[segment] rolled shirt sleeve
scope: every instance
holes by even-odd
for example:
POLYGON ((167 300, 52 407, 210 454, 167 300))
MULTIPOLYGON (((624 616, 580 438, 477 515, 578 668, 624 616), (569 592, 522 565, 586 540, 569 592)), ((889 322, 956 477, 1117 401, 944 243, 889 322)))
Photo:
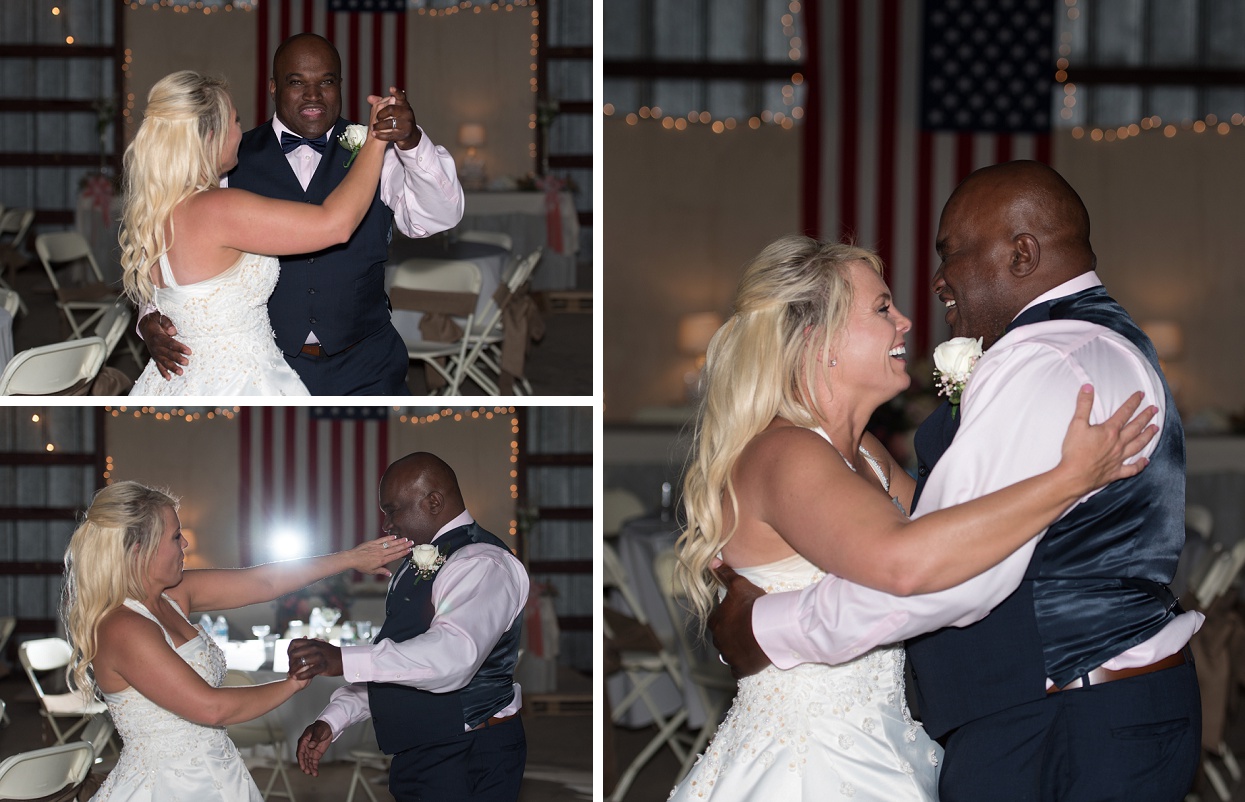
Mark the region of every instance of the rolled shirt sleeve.
MULTIPOLYGON (((1062 444, 1082 385, 1091 383, 1096 391, 1090 423, 1102 423, 1136 390, 1146 391, 1144 403, 1160 407, 1154 420, 1161 423, 1166 399, 1159 377, 1140 352, 1122 337, 1099 325, 1066 319, 1020 327, 997 342, 979 361, 963 394, 959 415, 964 416, 954 441, 931 472, 914 516, 962 503, 1053 468, 1061 460, 1062 444)), ((843 663, 881 644, 895 642, 947 626, 966 626, 982 618, 1020 585, 1041 532, 997 565, 958 586, 935 593, 899 598, 831 575, 804 590, 761 597, 754 605, 753 630, 762 649, 780 669, 806 662, 843 663)), ((1156 436, 1141 453, 1147 457, 1157 444, 1156 436)))

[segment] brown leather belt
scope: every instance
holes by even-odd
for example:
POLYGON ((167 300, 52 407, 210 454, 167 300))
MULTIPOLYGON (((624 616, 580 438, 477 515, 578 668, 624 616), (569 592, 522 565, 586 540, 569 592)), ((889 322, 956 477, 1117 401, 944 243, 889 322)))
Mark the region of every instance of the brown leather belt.
POLYGON ((471 732, 474 731, 496 726, 512 719, 519 715, 517 712, 506 716, 498 717, 493 717, 472 728, 471 732))
MULTIPOLYGON (((306 354, 315 357, 330 356, 319 343, 308 343, 303 345, 300 350, 302 354, 306 354)), ((358 343, 356 342, 336 353, 344 353, 352 349, 358 343)))
POLYGON ((1047 689, 1047 694, 1107 683, 1118 680, 1129 678, 1183 665, 1188 662, 1184 649, 1178 652, 1154 663, 1144 666, 1114 670, 1098 668, 1062 687, 1053 686, 1047 689))

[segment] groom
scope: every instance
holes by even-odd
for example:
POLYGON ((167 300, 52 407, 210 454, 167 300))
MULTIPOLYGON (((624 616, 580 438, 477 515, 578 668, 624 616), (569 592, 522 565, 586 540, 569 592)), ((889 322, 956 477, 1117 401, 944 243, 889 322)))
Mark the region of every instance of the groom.
MULTIPOLYGON (((383 112, 376 137, 397 144, 386 151, 380 186, 370 209, 348 243, 315 253, 282 257, 280 279, 267 305, 277 344, 312 395, 407 395, 408 348, 392 325, 384 281, 392 223, 412 239, 429 236, 456 226, 462 217, 464 198, 451 155, 445 149, 434 145, 418 126, 404 91, 390 88, 398 102, 383 112)), ((336 141, 348 122, 341 118, 341 59, 334 46, 318 35, 305 33, 290 37, 275 50, 270 89, 276 108, 276 117, 244 134, 239 150, 238 165, 228 176, 228 185, 272 198, 321 204, 345 176, 348 152, 336 141)), ((173 338, 176 322, 154 312, 143 317, 138 327, 163 377, 178 373, 195 356, 173 338)))
POLYGON ((398 802, 476 800, 514 802, 518 796, 526 758, 526 742, 520 714, 522 689, 513 680, 520 640, 521 619, 530 586, 524 567, 504 543, 478 526, 466 509, 455 474, 448 464, 430 453, 418 452, 396 461, 385 471, 379 489, 384 532, 410 539, 415 547, 410 561, 394 572, 386 602, 386 619, 373 644, 338 648, 324 641, 296 639, 289 648, 290 665, 299 679, 321 674, 344 677, 351 683, 335 692, 319 719, 306 728, 298 743, 298 759, 303 772, 317 776, 319 763, 329 744, 348 727, 371 716, 381 751, 393 756, 389 789, 398 802), (422 560, 423 544, 435 545, 437 560, 422 560))
POLYGON ((1099 419, 1140 385, 1162 412, 1162 432, 1150 445, 1148 469, 1086 498, 1025 547, 977 578, 942 593, 898 599, 830 576, 804 592, 766 595, 726 567, 721 572, 729 593, 710 621, 717 647, 739 675, 754 673, 771 661, 783 669, 804 662, 842 663, 879 644, 906 639, 924 725, 945 747, 939 797, 946 802, 1006 799, 1072 802, 1095 799, 1172 800, 1183 798, 1194 777, 1200 752, 1200 699, 1187 643, 1203 616, 1182 612, 1168 589, 1183 545, 1184 451, 1182 427, 1150 341, 1100 285, 1089 240, 1089 217, 1077 193, 1053 170, 1037 162, 1012 162, 977 170, 956 189, 942 212, 937 245, 942 262, 933 282, 954 336, 982 338, 987 351, 977 364, 957 412, 945 402, 917 432, 919 466, 915 516, 963 501, 1054 467, 1078 386, 1093 383, 1099 419))

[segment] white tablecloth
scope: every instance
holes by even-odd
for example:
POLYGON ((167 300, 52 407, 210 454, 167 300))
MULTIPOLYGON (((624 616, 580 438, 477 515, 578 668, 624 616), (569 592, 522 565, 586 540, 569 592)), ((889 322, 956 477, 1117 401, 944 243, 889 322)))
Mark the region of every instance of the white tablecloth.
MULTIPOLYGON (((683 671, 684 691, 680 692, 671 679, 663 675, 648 688, 648 693, 665 715, 685 707, 689 710, 688 726, 696 730, 703 726, 706 714, 678 648, 671 619, 653 574, 653 559, 657 554, 673 546, 679 533, 677 523, 645 516, 627 520, 620 529, 617 541, 617 549, 630 583, 654 631, 680 662, 683 671)), ((653 722, 642 701, 637 701, 617 723, 630 727, 643 727, 653 722)), ((620 672, 607 679, 611 703, 618 703, 629 691, 632 683, 620 672)), ((621 598, 615 596, 609 600, 611 606, 623 612, 629 612, 621 598)))
POLYGON ((558 199, 562 239, 560 253, 548 242, 548 222, 544 192, 466 192, 464 216, 456 230, 477 230, 505 232, 512 237, 515 256, 524 256, 538 247, 544 246, 543 256, 532 277, 532 288, 538 290, 560 290, 573 288, 575 283, 577 256, 580 246, 578 215, 571 192, 559 192, 558 199))
MULTIPOLYGON (((287 742, 287 760, 297 762, 297 742, 306 727, 316 720, 327 704, 332 693, 346 684, 342 677, 316 676, 306 688, 296 694, 288 701, 265 716, 283 728, 287 742)), ((370 718, 349 728, 329 747, 321 761, 325 762, 344 761, 350 760, 348 751, 371 738, 374 744, 374 737, 371 733, 372 724, 370 718)), ((261 684, 282 679, 286 675, 266 670, 245 672, 261 684)))
MULTIPOLYGON (((447 243, 444 239, 426 240, 411 240, 396 234, 391 249, 391 255, 386 267, 386 290, 391 287, 397 265, 408 259, 444 259, 471 261, 479 266, 481 274, 481 290, 476 309, 477 316, 482 313, 500 284, 510 254, 503 248, 485 243, 463 242, 447 243)), ((406 342, 422 341, 419 325, 424 313, 396 309, 392 315, 393 324, 406 342)), ((456 318, 460 326, 465 323, 465 318, 456 318)))

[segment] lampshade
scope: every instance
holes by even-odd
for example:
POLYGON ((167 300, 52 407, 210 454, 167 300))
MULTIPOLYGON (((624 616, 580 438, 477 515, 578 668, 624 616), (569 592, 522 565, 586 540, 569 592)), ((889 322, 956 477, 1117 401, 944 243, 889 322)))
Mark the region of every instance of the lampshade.
POLYGON ((477 123, 462 123, 458 130, 458 144, 464 147, 482 147, 485 143, 485 128, 483 124, 477 123))
POLYGON ((722 316, 716 312, 699 312, 685 315, 680 318, 678 332, 678 347, 683 353, 691 355, 703 355, 706 351, 713 336, 724 322, 722 316))
POLYGON ((1164 360, 1175 359, 1181 354, 1183 347, 1183 338, 1181 326, 1174 321, 1162 320, 1143 322, 1141 327, 1154 344, 1159 359, 1164 360))

